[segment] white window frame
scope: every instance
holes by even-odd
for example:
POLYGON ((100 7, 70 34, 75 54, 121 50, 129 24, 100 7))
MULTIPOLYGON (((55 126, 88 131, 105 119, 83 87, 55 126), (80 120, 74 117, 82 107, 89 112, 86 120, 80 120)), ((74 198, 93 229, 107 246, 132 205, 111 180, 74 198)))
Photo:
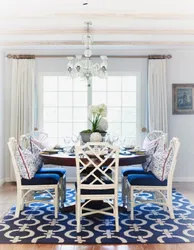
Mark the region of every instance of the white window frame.
MULTIPOLYGON (((108 72, 109 76, 135 76, 137 77, 136 102, 136 137, 137 143, 138 145, 142 145, 142 134, 141 129, 144 122, 144 113, 145 115, 146 110, 145 103, 145 98, 147 98, 143 96, 142 89, 142 85, 141 76, 141 72, 129 72, 117 71, 111 72, 110 70, 109 74, 108 72)), ((38 105, 37 109, 38 115, 37 114, 38 122, 38 127, 40 130, 43 126, 43 77, 46 76, 68 76, 67 73, 61 72, 40 72, 38 76, 38 81, 37 86, 38 92, 37 96, 38 100, 38 105)), ((92 99, 92 95, 89 93, 92 93, 92 84, 88 83, 90 84, 90 91, 88 91, 88 103, 92 102, 91 97, 92 99)), ((88 120, 88 124, 89 126, 89 122, 88 120)))

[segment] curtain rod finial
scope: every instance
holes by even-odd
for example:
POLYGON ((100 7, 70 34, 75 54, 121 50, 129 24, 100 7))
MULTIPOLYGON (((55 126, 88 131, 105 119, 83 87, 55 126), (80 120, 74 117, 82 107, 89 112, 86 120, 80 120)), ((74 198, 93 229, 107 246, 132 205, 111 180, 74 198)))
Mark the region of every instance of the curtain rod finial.
POLYGON ((167 55, 167 57, 166 55, 167 59, 171 59, 172 57, 172 55, 167 55))

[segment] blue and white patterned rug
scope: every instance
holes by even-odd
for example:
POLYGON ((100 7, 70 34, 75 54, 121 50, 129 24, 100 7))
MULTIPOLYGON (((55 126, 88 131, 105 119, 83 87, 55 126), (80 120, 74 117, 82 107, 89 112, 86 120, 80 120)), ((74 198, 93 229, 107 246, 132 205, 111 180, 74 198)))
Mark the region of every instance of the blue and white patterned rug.
MULTIPOLYGON (((65 244, 93 244, 100 243, 104 244, 143 243, 175 243, 194 242, 194 205, 190 204, 190 202, 179 193, 174 190, 173 193, 173 202, 175 209, 175 220, 170 219, 168 212, 165 212, 162 207, 153 204, 141 205, 135 208, 135 221, 130 221, 130 212, 123 212, 119 214, 120 224, 120 233, 115 233, 114 220, 112 217, 98 216, 83 218, 82 223, 83 227, 81 233, 77 234, 76 231, 76 222, 74 213, 59 213, 58 219, 54 218, 53 214, 54 207, 51 205, 47 205, 40 203, 32 203, 22 211, 20 217, 14 220, 14 215, 15 207, 12 207, 5 217, 0 221, 0 243, 32 243, 65 244)), ((67 201, 66 206, 75 203, 75 191, 72 189, 67 189, 67 201)), ((145 196, 149 197, 150 193, 145 196)), ((119 194, 119 201, 120 199, 120 192, 119 194)))

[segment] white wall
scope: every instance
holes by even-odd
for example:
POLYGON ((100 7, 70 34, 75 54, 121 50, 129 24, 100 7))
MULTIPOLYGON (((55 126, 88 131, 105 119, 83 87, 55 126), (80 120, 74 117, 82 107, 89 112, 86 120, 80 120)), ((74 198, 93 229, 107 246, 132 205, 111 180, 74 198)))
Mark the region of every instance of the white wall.
MULTIPOLYGON (((168 51, 168 53, 172 55, 172 59, 167 60, 167 72, 168 94, 168 108, 169 130, 169 139, 175 136, 179 137, 181 143, 180 152, 175 173, 175 180, 180 181, 194 181, 194 115, 172 115, 172 83, 194 83, 194 52, 187 51, 177 52, 172 52, 168 51)), ((141 72, 142 76, 143 84, 146 85, 147 79, 147 59, 121 59, 118 64, 118 59, 109 59, 109 71, 132 71, 141 72)), ((64 72, 66 69, 67 59, 37 59, 36 64, 36 75, 41 72, 64 72)), ((2 52, 0 52, 0 148, 5 147, 3 140, 3 118, 6 118, 3 115, 3 91, 4 60, 4 56, 2 52)), ((3 161, 2 154, 3 150, 0 150, 0 185, 4 175, 3 167, 3 161)), ((70 174, 70 180, 73 175, 74 174, 70 174)))
POLYGON ((4 94, 4 52, 0 50, 0 185, 2 185, 4 181, 4 147, 5 147, 4 142, 4 130, 3 132, 4 126, 4 104, 3 98, 4 94))
MULTIPOLYGON (((143 92, 145 93, 146 92, 147 72, 147 59, 109 59, 108 62, 108 72, 110 73, 111 71, 116 72, 139 72, 141 73, 141 77, 143 88, 143 92)), ((66 72, 67 64, 67 59, 55 59, 51 58, 53 59, 37 59, 36 62, 36 83, 38 83, 38 74, 40 74, 43 72, 66 72)), ((76 181, 75 168, 70 167, 72 168, 67 168, 67 181, 76 181)), ((143 113, 141 127, 145 127, 147 125, 145 124, 146 120, 145 113, 143 113)), ((145 102, 146 102, 145 98, 141 98, 143 99, 142 104, 142 106, 145 106, 145 102)), ((142 138, 145 136, 143 132, 142 134, 142 138)), ((138 132, 141 133, 141 131, 138 132)))
POLYGON ((175 173, 175 180, 180 181, 194 181, 194 115, 172 115, 172 83, 194 83, 194 52, 177 52, 171 53, 172 59, 168 60, 167 67, 167 72, 168 94, 168 108, 169 130, 169 139, 173 137, 173 136, 177 136, 180 140, 181 146, 175 173))

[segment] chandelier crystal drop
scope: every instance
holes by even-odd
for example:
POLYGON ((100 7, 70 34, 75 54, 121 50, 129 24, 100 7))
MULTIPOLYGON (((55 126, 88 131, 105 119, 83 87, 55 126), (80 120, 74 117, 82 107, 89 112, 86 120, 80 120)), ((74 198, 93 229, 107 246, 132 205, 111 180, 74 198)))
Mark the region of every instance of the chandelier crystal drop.
POLYGON ((93 76, 95 76, 101 78, 107 78, 108 74, 107 70, 108 66, 107 60, 108 60, 107 56, 100 56, 101 60, 102 60, 100 64, 98 63, 92 63, 91 59, 92 53, 91 46, 93 42, 93 39, 90 33, 89 27, 93 24, 90 22, 86 22, 87 29, 87 33, 83 36, 83 42, 85 46, 84 54, 83 58, 82 55, 76 55, 74 59, 74 57, 67 57, 68 61, 67 68, 69 75, 72 78, 80 77, 80 78, 88 80, 93 76))

